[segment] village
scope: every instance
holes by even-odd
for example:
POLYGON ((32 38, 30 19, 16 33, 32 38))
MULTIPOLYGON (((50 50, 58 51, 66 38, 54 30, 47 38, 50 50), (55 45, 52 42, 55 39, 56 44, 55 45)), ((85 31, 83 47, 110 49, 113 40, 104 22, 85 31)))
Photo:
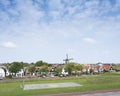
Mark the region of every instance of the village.
POLYGON ((9 78, 7 77, 12 78, 13 78, 31 77, 32 78, 37 77, 41 77, 43 78, 50 77, 54 78, 55 76, 60 77, 73 76, 90 75, 94 75, 101 74, 107 72, 113 72, 120 71, 120 64, 108 63, 103 63, 99 62, 95 64, 80 64, 72 62, 68 62, 61 64, 56 63, 52 64, 47 63, 42 61, 38 61, 35 63, 31 63, 31 64, 20 62, 16 62, 5 64, 0 64, 0 79, 9 78), (16 70, 17 69, 19 70, 16 70))

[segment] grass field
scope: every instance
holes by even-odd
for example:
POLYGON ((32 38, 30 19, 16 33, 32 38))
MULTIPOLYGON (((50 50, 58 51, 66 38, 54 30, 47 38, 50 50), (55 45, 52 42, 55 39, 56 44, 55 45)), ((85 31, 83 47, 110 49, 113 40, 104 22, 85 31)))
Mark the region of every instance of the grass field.
POLYGON ((89 91, 96 90, 113 89, 120 88, 120 74, 116 73, 106 73, 108 74, 104 74, 96 76, 83 76, 79 77, 63 78, 59 78, 53 79, 55 78, 50 79, 34 80, 31 81, 27 80, 24 81, 25 84, 36 84, 51 83, 55 83, 70 82, 74 82, 80 84, 84 85, 82 86, 77 87, 61 88, 45 89, 29 90, 24 90, 20 87, 23 83, 23 82, 18 80, 14 82, 0 82, 0 96, 34 96, 38 95, 53 94, 63 93, 78 92, 89 91))

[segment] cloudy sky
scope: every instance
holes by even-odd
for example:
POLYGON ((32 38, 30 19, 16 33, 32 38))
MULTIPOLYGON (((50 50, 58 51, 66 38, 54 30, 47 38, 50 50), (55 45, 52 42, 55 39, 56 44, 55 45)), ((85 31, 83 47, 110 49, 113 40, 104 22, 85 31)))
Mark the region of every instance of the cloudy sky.
POLYGON ((41 60, 45 61, 49 63, 63 63, 63 59, 65 59, 67 53, 70 58, 74 58, 73 62, 84 63, 95 63, 100 62, 109 63, 120 63, 120 0, 0 0, 0 63, 11 62, 16 61, 31 62, 35 62, 41 60))

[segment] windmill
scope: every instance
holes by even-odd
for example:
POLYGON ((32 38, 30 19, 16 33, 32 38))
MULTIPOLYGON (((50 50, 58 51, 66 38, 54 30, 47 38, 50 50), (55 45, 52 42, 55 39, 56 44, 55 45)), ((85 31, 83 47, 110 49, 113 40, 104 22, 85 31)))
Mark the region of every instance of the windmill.
POLYGON ((73 60, 73 58, 68 58, 68 54, 66 54, 66 59, 62 60, 65 61, 65 65, 66 64, 71 60, 73 60))

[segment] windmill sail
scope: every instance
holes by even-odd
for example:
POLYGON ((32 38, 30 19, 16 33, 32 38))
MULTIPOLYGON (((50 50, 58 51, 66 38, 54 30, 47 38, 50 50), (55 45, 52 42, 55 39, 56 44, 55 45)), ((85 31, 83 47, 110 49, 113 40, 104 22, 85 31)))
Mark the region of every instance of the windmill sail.
POLYGON ((71 60, 73 60, 73 58, 69 58, 67 53, 66 55, 66 59, 62 60, 65 61, 65 65, 66 64, 71 60))

